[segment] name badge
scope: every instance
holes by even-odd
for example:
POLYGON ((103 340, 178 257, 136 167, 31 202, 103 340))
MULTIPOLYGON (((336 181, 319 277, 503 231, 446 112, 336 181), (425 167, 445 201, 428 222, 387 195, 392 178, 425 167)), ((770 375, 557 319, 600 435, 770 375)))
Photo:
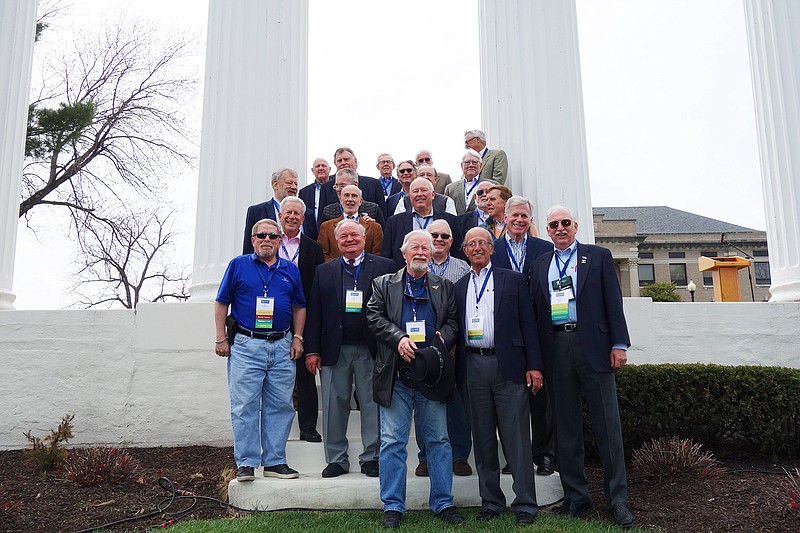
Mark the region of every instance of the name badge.
POLYGON ((255 329, 272 329, 273 327, 274 304, 275 302, 273 297, 258 297, 256 300, 256 306, 255 329))
POLYGON ((551 296, 551 317, 552 321, 557 321, 568 320, 569 316, 568 311, 568 303, 573 297, 572 289, 571 287, 565 290, 554 292, 551 296))
POLYGON ((425 342, 425 321, 410 321, 406 323, 406 331, 411 341, 416 342, 425 342))
POLYGON ((468 340, 481 340, 484 338, 483 325, 482 317, 468 317, 468 323, 467 334, 468 340))
POLYGON ((363 291, 357 290, 347 290, 345 296, 345 313, 361 313, 363 304, 363 291))

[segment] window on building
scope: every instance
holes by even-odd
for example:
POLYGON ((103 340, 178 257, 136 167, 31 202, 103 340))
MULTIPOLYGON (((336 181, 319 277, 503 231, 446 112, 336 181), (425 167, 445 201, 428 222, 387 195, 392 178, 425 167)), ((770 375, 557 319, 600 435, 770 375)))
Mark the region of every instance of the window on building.
POLYGON ((703 277, 703 286, 706 287, 713 287, 713 276, 712 272, 708 271, 704 271, 703 273, 702 271, 703 277))
POLYGON ((718 255, 716 251, 701 251, 700 256, 705 257, 717 257, 718 255))
POLYGON ((653 259, 653 252, 639 252, 638 257, 641 259, 653 259))
POLYGON ((687 286, 687 279, 686 264, 684 263, 675 264, 674 262, 669 265, 670 274, 670 278, 671 282, 678 286, 687 286))
POLYGON ((753 256, 756 257, 768 257, 768 251, 766 250, 754 250, 753 252, 753 256))
POLYGON ((639 285, 640 287, 652 284, 655 282, 654 265, 650 264, 638 264, 639 285))
POLYGON ((754 262, 755 275, 756 279, 755 281, 757 285, 771 285, 771 275, 769 265, 770 263, 761 261, 762 262, 754 262))
POLYGON ((671 258, 685 258, 685 252, 668 252, 668 257, 671 258))

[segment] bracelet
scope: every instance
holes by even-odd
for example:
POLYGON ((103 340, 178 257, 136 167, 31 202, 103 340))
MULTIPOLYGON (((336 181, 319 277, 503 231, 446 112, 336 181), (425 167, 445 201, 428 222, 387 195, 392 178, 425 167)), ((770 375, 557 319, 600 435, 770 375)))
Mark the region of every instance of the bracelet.
POLYGON ((293 334, 293 338, 296 338, 302 342, 304 342, 304 337, 300 335, 296 334, 293 334))
POLYGON ((227 339, 224 338, 220 340, 216 340, 215 342, 216 344, 220 344, 226 341, 227 339))

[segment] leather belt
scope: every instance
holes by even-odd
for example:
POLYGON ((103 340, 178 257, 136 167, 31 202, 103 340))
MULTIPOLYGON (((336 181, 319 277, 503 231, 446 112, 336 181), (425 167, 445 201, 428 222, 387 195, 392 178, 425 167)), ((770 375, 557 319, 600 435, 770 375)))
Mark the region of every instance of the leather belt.
POLYGON ((553 331, 564 332, 569 332, 574 331, 578 329, 578 327, 577 323, 565 323, 567 324, 555 325, 553 327, 553 331))
POLYGON ((239 326, 236 332, 255 339, 274 341, 279 340, 285 337, 289 330, 277 331, 264 332, 260 332, 252 331, 246 328, 239 326))
POLYGON ((495 348, 480 348, 468 346, 465 346, 465 350, 469 353, 478 354, 478 355, 487 356, 495 355, 495 348))

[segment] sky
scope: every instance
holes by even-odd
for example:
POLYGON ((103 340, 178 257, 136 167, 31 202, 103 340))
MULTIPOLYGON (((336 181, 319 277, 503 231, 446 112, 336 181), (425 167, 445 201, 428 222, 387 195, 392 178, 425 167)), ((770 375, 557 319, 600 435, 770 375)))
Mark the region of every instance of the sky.
MULTIPOLYGON (((765 221, 743 3, 729 0, 686 1, 612 0, 577 0, 577 14, 590 182, 593 206, 631 206, 664 205, 763 231, 765 221)), ((332 159, 335 148, 345 145, 355 149, 361 174, 376 175, 375 164, 378 154, 389 151, 397 161, 413 158, 420 147, 431 149, 436 167, 457 179, 465 129, 481 128, 477 0, 440 0, 388 2, 365 0, 309 0, 308 163, 300 178, 311 180, 309 170, 314 157, 332 159)), ((69 305, 69 276, 74 247, 61 233, 58 219, 43 211, 34 215, 30 227, 20 222, 14 280, 17 309, 58 309, 69 305)), ((204 36, 208 0, 129 0, 125 1, 73 0, 68 14, 55 21, 53 38, 68 37, 71 31, 94 24, 109 10, 124 9, 162 24, 165 32, 181 28, 204 36)), ((191 264, 197 169, 175 178, 187 231, 178 243, 179 260, 191 264)), ((201 101, 191 104, 199 128, 201 101)), ((198 70, 203 68, 201 48, 198 53, 198 70)))

